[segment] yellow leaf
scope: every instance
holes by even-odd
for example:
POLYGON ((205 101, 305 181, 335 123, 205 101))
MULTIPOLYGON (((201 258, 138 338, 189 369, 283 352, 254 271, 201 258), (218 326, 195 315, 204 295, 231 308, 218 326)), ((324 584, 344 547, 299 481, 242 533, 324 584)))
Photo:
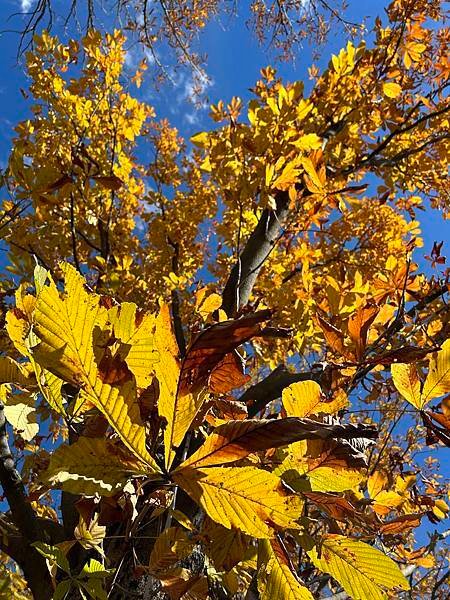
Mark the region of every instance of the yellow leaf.
POLYGON ((393 82, 383 83, 383 91, 384 95, 390 98, 396 98, 401 94, 402 90, 401 86, 398 84, 393 82))
POLYGON ((380 551, 365 543, 339 535, 324 535, 320 547, 320 555, 316 548, 308 552, 309 557, 317 568, 330 575, 341 584, 345 591, 355 600, 385 600, 387 591, 396 592, 409 589, 409 584, 396 563, 380 551))
POLYGON ((202 149, 205 148, 208 144, 209 136, 207 132, 201 132, 197 134, 196 134, 190 138, 190 141, 195 145, 202 149))
POLYGON ((197 308, 197 312, 201 315, 204 320, 212 313, 220 308, 222 304, 222 298, 218 293, 213 293, 208 296, 201 302, 199 307, 197 308))
POLYGON ((429 371, 423 388, 422 397, 422 407, 431 400, 450 392, 450 338, 443 343, 440 351, 433 355, 429 364, 429 371))
POLYGON ((423 405, 422 398, 421 400, 420 380, 414 363, 407 364, 401 363, 395 363, 391 365, 391 372, 393 381, 395 386, 400 393, 407 401, 418 409, 422 409, 423 405))
POLYGON ((26 397, 25 394, 15 395, 10 394, 7 399, 7 403, 4 408, 5 417, 15 430, 20 433, 21 436, 24 440, 29 441, 35 437, 39 430, 37 415, 34 404, 34 398, 26 397))
POLYGON ((277 541, 261 540, 259 543, 259 549, 258 554, 260 566, 258 573, 258 588, 261 600, 313 600, 312 594, 305 586, 301 584, 296 575, 292 571, 289 565, 289 561, 277 541))
POLYGON ((125 302, 119 306, 115 306, 108 311, 108 316, 113 330, 114 336, 124 344, 123 351, 123 357, 128 367, 135 377, 136 381, 138 387, 144 389, 148 387, 153 379, 154 365, 159 359, 158 353, 154 347, 154 334, 155 320, 154 316, 148 313, 143 314, 138 311, 136 304, 125 302))
POLYGON ((106 533, 106 526, 102 526, 98 525, 99 514, 97 512, 88 524, 81 515, 77 526, 74 530, 74 537, 80 544, 84 548, 88 550, 95 550, 103 556, 105 555, 101 546, 106 533))
POLYGON ((119 447, 109 440, 102 438, 94 438, 80 437, 76 442, 70 445, 63 444, 51 455, 48 469, 41 474, 41 481, 52 484, 73 494, 93 495, 97 493, 103 496, 112 496, 120 491, 131 476, 148 475, 147 467, 126 453, 119 447))
POLYGON ((330 402, 323 401, 321 389, 318 383, 312 380, 293 383, 282 391, 282 402, 288 417, 306 417, 322 413, 331 414, 335 413, 346 406, 348 402, 344 395, 340 395, 334 400, 330 402))
POLYGON ((9 357, 0 357, 0 384, 9 383, 15 384, 21 386, 26 386, 33 383, 24 367, 11 358, 9 357))
POLYGON ((63 263, 62 268, 65 279, 65 294, 61 297, 53 281, 42 289, 37 300, 34 317, 35 321, 35 331, 41 342, 33 350, 33 357, 42 367, 46 368, 62 379, 81 387, 83 396, 104 414, 110 424, 120 436, 124 444, 139 458, 147 463, 153 472, 159 472, 159 468, 146 449, 145 433, 136 396, 135 380, 126 378, 122 383, 108 383, 100 370, 101 361, 108 349, 104 345, 96 346, 94 335, 100 335, 107 318, 107 311, 100 304, 100 297, 86 290, 84 279, 72 266, 63 263))
POLYGON ((165 418, 167 423, 164 433, 165 457, 166 468, 169 469, 175 455, 175 450, 182 442, 205 397, 203 392, 197 393, 179 393, 178 385, 180 374, 180 363, 178 359, 178 346, 172 330, 170 314, 168 307, 163 305, 156 320, 155 337, 155 348, 159 354, 159 360, 154 366, 154 371, 159 383, 158 411, 160 416, 165 418))
POLYGON ((161 533, 156 540, 151 552, 149 560, 149 571, 156 576, 166 572, 177 562, 187 557, 192 551, 195 545, 195 541, 189 540, 185 531, 180 527, 170 527, 161 533))
POLYGON ((254 467, 214 467, 202 469, 193 469, 188 467, 173 474, 173 479, 181 487, 202 507, 211 519, 221 524, 228 529, 236 528, 256 538, 271 538, 274 534, 273 527, 286 528, 299 528, 295 521, 301 516, 302 503, 299 497, 287 494, 283 489, 280 479, 271 473, 254 467))

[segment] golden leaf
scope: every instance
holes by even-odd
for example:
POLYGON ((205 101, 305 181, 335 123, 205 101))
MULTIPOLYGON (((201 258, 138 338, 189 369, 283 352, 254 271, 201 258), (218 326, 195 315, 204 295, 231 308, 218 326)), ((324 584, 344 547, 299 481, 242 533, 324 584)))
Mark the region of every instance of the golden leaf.
POLYGON ((393 381, 395 386, 402 396, 412 405, 419 409, 423 409, 423 404, 421 396, 421 384, 416 367, 414 363, 395 363, 391 365, 391 372, 393 381))
POLYGON ((42 289, 37 300, 34 317, 35 321, 35 331, 41 342, 33 350, 33 357, 42 367, 46 368, 62 379, 81 387, 83 396, 104 414, 110 424, 120 436, 124 444, 139 458, 147 463, 153 472, 158 472, 159 468, 146 449, 145 440, 145 429, 140 417, 139 406, 136 397, 136 388, 134 380, 126 380, 120 384, 111 384, 103 380, 100 370, 101 362, 107 348, 95 348, 94 334, 99 334, 107 319, 107 310, 100 305, 100 297, 86 291, 84 279, 72 266, 63 263, 62 268, 65 279, 65 295, 61 297, 53 281, 42 289))
POLYGON ((306 586, 301 584, 296 574, 293 573, 290 567, 288 558, 277 540, 260 540, 258 548, 258 556, 260 565, 257 582, 261 600, 272 600, 276 599, 291 600, 313 600, 313 596, 306 586))
POLYGON ((409 589, 408 582, 395 562, 379 550, 365 543, 339 535, 324 535, 320 547, 320 555, 316 547, 307 553, 317 568, 333 577, 354 600, 385 600, 387 591, 396 592, 409 589))
POLYGON ((442 344, 441 350, 430 359, 429 366, 429 371, 423 387, 421 403, 422 403, 422 407, 431 400, 450 392, 450 338, 442 344))
POLYGON ((74 494, 93 495, 97 493, 103 496, 112 496, 122 489, 130 477, 148 475, 147 466, 128 455, 119 447, 111 441, 104 438, 89 438, 82 436, 74 443, 70 445, 63 444, 56 449, 51 456, 49 465, 46 471, 41 474, 41 481, 52 484, 74 494))
POLYGON ((211 519, 229 529, 236 528, 256 538, 271 538, 274 534, 274 528, 298 528, 296 521, 301 516, 302 502, 299 497, 287 494, 282 487, 280 479, 271 473, 254 467, 215 467, 200 469, 187 467, 173 474, 173 480, 198 503, 211 519))

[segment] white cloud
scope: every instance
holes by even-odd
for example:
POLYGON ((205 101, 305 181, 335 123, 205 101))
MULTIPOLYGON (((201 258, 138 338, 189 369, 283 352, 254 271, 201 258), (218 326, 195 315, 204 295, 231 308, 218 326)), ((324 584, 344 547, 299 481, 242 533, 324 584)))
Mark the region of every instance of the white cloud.
POLYGON ((20 0, 20 3, 21 11, 25 13, 25 12, 29 12, 29 11, 34 3, 34 0, 20 0))

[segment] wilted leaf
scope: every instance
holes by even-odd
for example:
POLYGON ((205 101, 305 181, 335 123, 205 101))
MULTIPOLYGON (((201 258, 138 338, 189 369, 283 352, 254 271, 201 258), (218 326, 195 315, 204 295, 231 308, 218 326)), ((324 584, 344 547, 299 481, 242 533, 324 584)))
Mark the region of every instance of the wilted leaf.
POLYGON ((380 533, 384 535, 395 535, 407 532, 419 526, 423 515, 423 512, 418 514, 410 514, 402 515, 387 522, 381 525, 379 529, 380 533))
POLYGON ((296 520, 301 516, 302 502, 297 496, 287 495, 282 486, 280 479, 273 474, 254 467, 214 467, 202 469, 188 467, 172 474, 174 481, 184 489, 205 511, 210 518, 229 529, 236 528, 256 538, 268 538, 273 536, 273 528, 297 528, 296 520))
POLYGON ((203 467, 217 466, 244 458, 251 453, 290 444, 300 440, 311 439, 327 439, 344 435, 349 432, 357 433, 353 426, 325 424, 310 420, 293 417, 282 419, 259 419, 230 421, 216 428, 208 437, 200 448, 180 466, 177 470, 183 469, 188 466, 203 467))
POLYGON ((348 328, 349 336, 355 344, 356 357, 359 361, 364 354, 364 351, 366 347, 367 337, 370 326, 375 319, 380 309, 374 305, 367 304, 366 306, 358 308, 355 313, 350 316, 348 323, 348 328))
POLYGON ((331 517, 340 521, 346 521, 349 519, 354 519, 358 514, 354 506, 344 497, 322 492, 305 492, 302 494, 331 517))
POLYGON ((234 320, 230 320, 214 324, 206 328, 196 335, 190 345, 182 366, 180 387, 182 392, 203 386, 208 382, 211 372, 224 358, 228 354, 244 343, 260 334, 262 329, 260 324, 270 318, 272 313, 268 309, 234 320))
POLYGON ((124 182, 118 177, 114 175, 109 176, 93 176, 92 178, 102 186, 108 189, 113 191, 117 191, 123 186, 124 182))

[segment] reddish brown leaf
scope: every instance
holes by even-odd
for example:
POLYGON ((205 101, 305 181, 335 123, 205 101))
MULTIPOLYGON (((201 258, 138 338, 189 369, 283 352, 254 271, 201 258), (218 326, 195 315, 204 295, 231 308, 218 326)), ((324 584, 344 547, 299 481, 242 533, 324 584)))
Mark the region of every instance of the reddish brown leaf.
POLYGON ((426 442, 428 446, 441 441, 446 446, 450 448, 450 419, 443 414, 429 411, 421 411, 421 415, 423 423, 427 430, 426 442))
POLYGON ((349 360, 353 360, 353 356, 348 350, 345 346, 344 341, 344 333, 332 325, 324 319, 317 313, 316 317, 318 324, 321 328, 328 346, 335 352, 349 360))
POLYGON ((366 359, 365 363, 376 365, 374 364, 388 365, 399 362, 404 363, 410 363, 424 358, 429 354, 440 350, 440 347, 433 347, 423 348, 411 346, 406 346, 386 352, 377 356, 366 359))
POLYGON ((388 535, 393 535, 403 533, 415 528, 419 526, 424 513, 418 513, 414 514, 410 514, 402 515, 398 517, 387 522, 380 526, 379 530, 381 534, 388 535))
POLYGON ((65 186, 65 185, 73 182, 72 178, 71 177, 67 175, 63 175, 57 180, 51 184, 47 186, 42 190, 41 191, 45 193, 50 193, 56 191, 61 188, 65 186))
POLYGON ((238 352, 235 350, 225 355, 225 356, 212 371, 209 378, 209 388, 213 393, 222 394, 227 393, 234 389, 242 386, 249 381, 250 377, 244 373, 244 363, 238 352))
POLYGON ((331 517, 341 521, 345 521, 349 518, 353 518, 358 514, 354 506, 347 500, 343 497, 329 493, 321 492, 312 492, 303 492, 303 495, 331 517))
POLYGON ((358 308, 356 312, 351 316, 348 322, 348 329, 349 335, 353 342, 355 343, 356 357, 358 361, 363 357, 366 346, 368 330, 379 312, 379 309, 376 305, 368 303, 363 307, 358 308))
MULTIPOLYGON (((210 434, 201 447, 177 469, 181 469, 188 466, 197 468, 216 465, 217 466, 239 460, 252 453, 282 446, 301 440, 326 440, 338 437, 361 437, 365 435, 372 437, 376 433, 373 428, 361 424, 357 426, 351 424, 345 425, 336 425, 321 423, 308 419, 290 418, 271 420, 271 419, 231 421, 218 427, 210 434)), ((344 459, 340 457, 338 460, 342 463, 344 459)), ((321 461, 322 457, 316 459, 321 461)))
POLYGON ((91 177, 101 185, 106 188, 110 190, 115 191, 119 190, 122 186, 124 182, 118 177, 114 175, 109 176, 97 176, 91 177))
MULTIPOLYGON (((273 313, 269 310, 265 310, 233 320, 229 320, 211 325, 196 335, 192 341, 183 362, 180 378, 180 390, 182 394, 195 387, 200 387, 206 384, 215 368, 222 362, 226 355, 234 351, 237 347, 255 337, 261 335, 261 323, 268 320, 273 313)), ((218 380, 220 375, 216 374, 218 380)))
POLYGON ((103 383, 114 385, 122 384, 127 381, 132 379, 133 376, 125 361, 118 353, 112 356, 110 349, 106 347, 104 354, 99 363, 98 368, 98 374, 103 383))

